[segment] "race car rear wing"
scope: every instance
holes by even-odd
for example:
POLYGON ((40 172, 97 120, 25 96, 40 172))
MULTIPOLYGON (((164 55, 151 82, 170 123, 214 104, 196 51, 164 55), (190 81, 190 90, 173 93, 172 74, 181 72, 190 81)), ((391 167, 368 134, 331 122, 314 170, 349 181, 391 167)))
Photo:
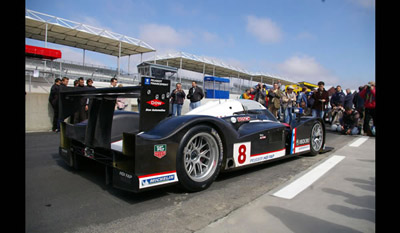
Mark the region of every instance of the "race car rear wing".
POLYGON ((86 88, 60 87, 59 110, 59 119, 63 121, 74 113, 79 110, 82 98, 87 98, 91 99, 89 109, 89 114, 84 137, 84 143, 88 146, 109 148, 111 143, 111 130, 115 106, 117 98, 140 98, 139 131, 146 131, 151 129, 159 122, 169 115, 170 80, 152 78, 150 77, 142 77, 141 86, 120 87, 112 88, 86 88))

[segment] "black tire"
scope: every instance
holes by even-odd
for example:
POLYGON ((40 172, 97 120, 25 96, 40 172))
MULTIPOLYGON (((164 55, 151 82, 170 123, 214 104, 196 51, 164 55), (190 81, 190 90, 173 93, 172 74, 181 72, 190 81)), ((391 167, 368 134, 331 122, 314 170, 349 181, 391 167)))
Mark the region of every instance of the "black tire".
POLYGON ((314 156, 318 154, 323 150, 324 140, 324 128, 321 122, 316 120, 311 129, 310 138, 310 155, 312 155, 314 156))
POLYGON ((192 192, 200 191, 208 188, 216 178, 219 173, 223 156, 223 148, 221 139, 216 130, 209 126, 205 125, 198 125, 187 131, 179 145, 176 163, 177 173, 180 184, 185 189, 192 192))

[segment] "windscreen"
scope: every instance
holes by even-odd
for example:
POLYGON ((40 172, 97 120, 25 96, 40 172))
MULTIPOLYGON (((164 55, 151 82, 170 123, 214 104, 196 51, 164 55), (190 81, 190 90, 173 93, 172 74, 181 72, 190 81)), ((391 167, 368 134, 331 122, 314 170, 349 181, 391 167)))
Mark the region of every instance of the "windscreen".
POLYGON ((262 118, 265 120, 277 121, 277 120, 273 115, 266 107, 259 103, 253 100, 239 99, 238 100, 242 105, 245 111, 246 112, 250 114, 260 114, 261 118, 262 118))

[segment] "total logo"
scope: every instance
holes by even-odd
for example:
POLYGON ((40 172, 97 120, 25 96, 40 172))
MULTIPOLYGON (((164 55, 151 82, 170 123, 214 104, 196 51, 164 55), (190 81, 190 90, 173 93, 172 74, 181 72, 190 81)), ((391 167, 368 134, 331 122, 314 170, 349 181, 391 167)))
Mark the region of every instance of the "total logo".
POLYGON ((152 105, 154 107, 158 107, 165 104, 164 102, 156 99, 152 99, 154 100, 147 101, 146 103, 152 105))

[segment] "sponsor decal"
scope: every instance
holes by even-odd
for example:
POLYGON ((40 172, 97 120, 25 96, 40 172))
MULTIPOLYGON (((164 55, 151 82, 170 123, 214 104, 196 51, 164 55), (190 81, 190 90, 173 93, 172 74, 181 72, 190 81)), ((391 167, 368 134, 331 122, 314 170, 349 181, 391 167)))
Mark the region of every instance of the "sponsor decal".
POLYGON ((299 146, 301 145, 308 144, 310 143, 310 138, 307 138, 303 139, 297 139, 296 141, 296 145, 300 145, 299 146))
POLYGON ((159 79, 151 79, 151 85, 162 86, 168 86, 168 83, 167 82, 163 82, 162 78, 161 80, 159 79))
POLYGON ((164 102, 157 99, 152 99, 154 100, 147 101, 146 103, 153 106, 154 107, 158 107, 165 104, 164 102))
POLYGON ((248 116, 244 116, 246 117, 237 117, 237 122, 245 122, 250 121, 250 117, 248 116))
POLYGON ((125 177, 129 179, 132 179, 133 176, 130 174, 126 173, 122 171, 120 171, 119 174, 120 176, 125 177))
POLYGON ((306 145, 296 146, 295 152, 297 153, 305 151, 309 151, 310 149, 310 144, 304 144, 306 145))
POLYGON ((242 166, 250 163, 251 147, 251 142, 244 142, 242 143, 238 143, 234 144, 234 148, 233 155, 235 162, 236 167, 242 166))
POLYGON ((167 151, 167 146, 166 144, 162 144, 160 145, 154 145, 154 156, 160 159, 164 157, 166 155, 167 151))
POLYGON ((176 171, 171 171, 169 172, 164 172, 155 174, 151 174, 142 176, 139 176, 139 189, 147 188, 149 187, 166 184, 168 183, 177 182, 178 180, 177 176, 176 171))
POLYGON ((268 137, 267 136, 263 134, 259 134, 260 139, 259 137, 260 140, 264 140, 268 137))
POLYGON ((235 166, 237 167, 250 164, 261 162, 285 156, 286 150, 285 148, 279 150, 273 151, 257 154, 251 154, 251 142, 245 142, 241 143, 238 143, 234 144, 234 154, 235 166))
POLYGON ((122 171, 119 171, 119 177, 120 181, 125 182, 123 183, 131 184, 132 182, 133 175, 127 173, 122 171))
POLYGON ((283 149, 269 152, 257 154, 251 155, 250 162, 248 163, 253 163, 262 162, 268 160, 273 159, 284 156, 285 154, 286 149, 284 147, 283 149))
POLYGON ((149 78, 145 78, 144 83, 146 85, 164 86, 168 86, 168 83, 167 82, 163 82, 163 80, 149 78))
POLYGON ((292 131, 292 140, 290 154, 300 153, 301 152, 310 150, 310 139, 308 138, 302 139, 298 139, 297 136, 297 131, 295 127, 292 131))
POLYGON ((166 112, 166 109, 152 109, 146 108, 145 111, 148 112, 166 112))

